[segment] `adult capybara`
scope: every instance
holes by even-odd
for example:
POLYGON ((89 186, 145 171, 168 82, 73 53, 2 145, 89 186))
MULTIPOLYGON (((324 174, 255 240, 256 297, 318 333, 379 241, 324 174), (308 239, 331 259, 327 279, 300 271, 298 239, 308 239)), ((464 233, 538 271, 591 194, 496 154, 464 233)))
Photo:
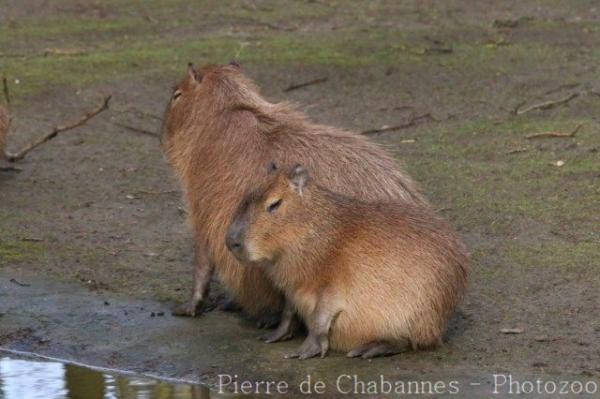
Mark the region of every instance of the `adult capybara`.
POLYGON ((298 160, 315 171, 313 178, 317 182, 340 192, 363 199, 385 199, 405 203, 427 203, 414 183, 382 148, 359 135, 332 127, 314 124, 288 103, 270 103, 261 96, 256 85, 244 75, 237 64, 204 67, 197 70, 190 64, 187 76, 176 86, 166 112, 161 140, 164 151, 183 186, 191 223, 194 229, 196 249, 195 282, 192 296, 188 302, 175 309, 174 314, 193 316, 206 295, 209 282, 214 266, 219 279, 235 301, 249 314, 259 318, 277 313, 282 307, 281 295, 267 278, 262 270, 243 268, 226 249, 224 239, 227 227, 239 202, 247 191, 261 183, 267 178, 266 164, 271 160, 282 166, 298 160))
POLYGON ((248 195, 242 202, 228 230, 226 244, 242 263, 263 270, 286 297, 287 305, 279 328, 269 337, 268 343, 291 337, 294 312, 298 313, 308 328, 308 337, 292 357, 306 358, 326 354, 328 348, 347 352, 347 356, 367 358, 398 353, 409 348, 431 347, 440 344, 448 322, 465 289, 468 259, 465 248, 446 223, 422 206, 378 201, 368 202, 337 194, 310 181, 307 171, 300 165, 285 173, 279 173, 269 185, 248 195))

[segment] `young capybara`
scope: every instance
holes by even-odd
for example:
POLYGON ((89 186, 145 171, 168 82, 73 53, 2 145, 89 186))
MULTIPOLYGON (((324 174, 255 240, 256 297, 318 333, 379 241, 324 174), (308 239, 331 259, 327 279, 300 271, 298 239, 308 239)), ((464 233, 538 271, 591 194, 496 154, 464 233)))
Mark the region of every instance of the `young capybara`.
POLYGON ((407 349, 431 347, 440 344, 448 322, 465 289, 468 263, 466 249, 447 224, 425 207, 387 202, 368 202, 340 195, 311 182, 305 167, 296 166, 286 173, 279 173, 263 188, 248 195, 243 201, 228 230, 226 241, 228 248, 245 264, 264 270, 277 287, 285 293, 287 304, 281 324, 266 342, 273 342, 291 337, 294 312, 298 313, 308 328, 308 336, 298 350, 288 357, 308 358, 318 355, 324 356, 329 348, 347 352, 347 356, 368 358, 398 353, 407 349))
POLYGON ((403 203, 427 204, 413 182, 383 149, 361 136, 335 128, 312 123, 291 105, 284 103, 271 104, 261 96, 256 85, 244 75, 236 63, 227 65, 207 66, 197 70, 190 64, 187 75, 176 87, 166 111, 161 142, 165 153, 183 186, 191 223, 195 232, 196 256, 194 291, 189 301, 174 310, 174 314, 193 316, 207 294, 208 284, 215 267, 219 279, 236 303, 252 316, 276 322, 273 316, 282 309, 282 297, 260 269, 245 268, 227 251, 224 240, 226 230, 240 200, 249 189, 262 183, 268 177, 264 166, 271 159, 281 165, 289 165, 290 160, 297 160, 314 169, 314 180, 337 191, 366 200, 388 199, 403 203))

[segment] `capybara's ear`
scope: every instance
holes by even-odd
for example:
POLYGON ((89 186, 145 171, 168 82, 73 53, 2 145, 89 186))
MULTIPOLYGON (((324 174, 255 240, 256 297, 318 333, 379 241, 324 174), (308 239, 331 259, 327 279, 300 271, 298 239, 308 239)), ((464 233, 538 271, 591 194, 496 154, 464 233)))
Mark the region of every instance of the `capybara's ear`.
POLYGON ((267 165, 267 172, 270 174, 276 171, 277 169, 277 167, 274 161, 270 161, 267 165))
POLYGON ((306 186, 309 179, 309 175, 307 170, 300 164, 296 164, 290 171, 288 175, 288 179, 293 190, 297 192, 299 195, 303 195, 303 190, 306 186))
POLYGON ((202 75, 200 72, 196 71, 192 62, 189 62, 188 65, 188 75, 197 82, 200 83, 202 79, 202 75))
POLYGON ((238 69, 241 69, 241 65, 240 64, 236 59, 232 59, 231 61, 230 59, 229 65, 230 65, 238 69))

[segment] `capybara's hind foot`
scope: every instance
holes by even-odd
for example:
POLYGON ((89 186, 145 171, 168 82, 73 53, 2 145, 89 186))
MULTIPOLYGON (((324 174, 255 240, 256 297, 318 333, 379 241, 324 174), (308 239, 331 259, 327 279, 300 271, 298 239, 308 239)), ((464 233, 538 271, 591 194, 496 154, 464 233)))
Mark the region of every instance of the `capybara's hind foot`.
POLYGON ((361 345, 347 353, 346 356, 351 358, 360 357, 366 359, 383 356, 389 356, 404 352, 410 347, 408 341, 404 342, 391 343, 383 341, 374 341, 361 345))
POLYGON ((172 311, 172 315, 176 316, 189 317, 194 317, 200 314, 201 310, 202 301, 196 302, 198 301, 190 301, 192 300, 186 302, 175 307, 172 311))

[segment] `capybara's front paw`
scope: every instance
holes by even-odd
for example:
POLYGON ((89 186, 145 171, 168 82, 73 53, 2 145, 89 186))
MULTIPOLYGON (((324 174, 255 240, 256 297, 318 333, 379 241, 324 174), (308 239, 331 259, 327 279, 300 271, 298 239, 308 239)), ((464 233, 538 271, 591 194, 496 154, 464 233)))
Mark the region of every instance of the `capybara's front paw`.
POLYGON ((323 346, 319 339, 310 335, 309 335, 298 349, 297 351, 287 354, 283 357, 288 358, 296 358, 302 360, 318 356, 320 355, 321 358, 325 357, 327 350, 327 346, 323 346))
POLYGON ((201 314, 200 308, 203 302, 188 301, 175 307, 172 311, 172 315, 176 316, 189 317, 194 317, 201 314))

